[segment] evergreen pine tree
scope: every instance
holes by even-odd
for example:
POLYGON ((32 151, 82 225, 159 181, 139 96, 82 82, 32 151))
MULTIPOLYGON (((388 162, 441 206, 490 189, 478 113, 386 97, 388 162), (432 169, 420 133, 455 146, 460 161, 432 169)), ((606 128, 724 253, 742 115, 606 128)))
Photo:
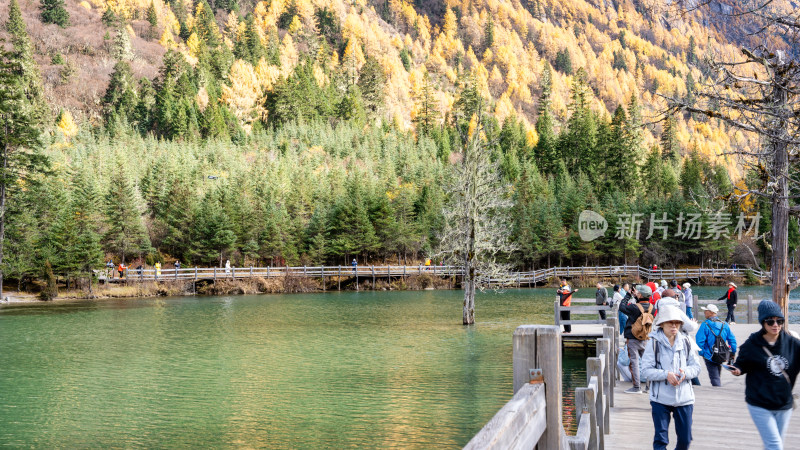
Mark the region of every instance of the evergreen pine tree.
POLYGON ((488 49, 491 48, 494 42, 494 25, 493 20, 491 15, 487 16, 487 21, 484 28, 484 49, 488 49))
POLYGON ((105 215, 107 226, 107 230, 103 240, 107 251, 119 255, 123 263, 127 257, 138 254, 148 253, 151 247, 148 234, 143 221, 137 196, 137 189, 130 180, 126 170, 122 164, 118 164, 110 179, 110 185, 105 197, 105 215))
POLYGON ((686 103, 690 106, 694 105, 695 99, 695 81, 690 70, 687 74, 685 83, 687 92, 686 99, 686 103))
POLYGON ((566 128, 559 138, 560 154, 564 157, 566 165, 574 175, 578 171, 582 171, 594 180, 596 169, 600 162, 599 157, 596 153, 596 138, 597 131, 595 114, 590 110, 591 92, 587 84, 586 73, 583 68, 579 68, 573 80, 571 91, 571 100, 568 106, 570 114, 566 128))
POLYGON ((663 125, 663 129, 660 141, 662 151, 662 155, 665 160, 675 160, 678 158, 679 154, 680 145, 677 138, 676 123, 673 115, 669 114, 665 120, 663 125))
POLYGON ((232 230, 230 221, 220 204, 218 192, 210 191, 196 208, 194 215, 194 222, 192 226, 192 234, 194 245, 192 253, 197 260, 206 263, 217 261, 221 264, 225 253, 232 249, 236 240, 236 236, 232 230))
POLYGON ((115 113, 127 119, 133 118, 135 109, 137 106, 137 98, 134 89, 132 70, 128 62, 124 61, 118 61, 115 65, 109 83, 109 85, 103 98, 103 106, 107 114, 115 113))
POLYGON ((435 126, 439 116, 439 112, 436 108, 435 100, 433 96, 433 87, 431 84, 430 75, 426 72, 423 79, 421 90, 416 97, 416 113, 414 120, 418 136, 428 135, 435 126))
POLYGON ((77 274, 84 274, 88 276, 91 290, 92 269, 101 266, 104 257, 100 243, 99 222, 99 213, 98 209, 99 197, 90 178, 80 170, 76 170, 72 175, 71 200, 69 208, 74 236, 70 241, 66 253, 72 269, 77 274))
POLYGON ((368 56, 361 70, 358 83, 364 107, 368 114, 375 115, 383 104, 385 96, 385 90, 386 78, 382 67, 376 57, 368 56))
POLYGON ((67 27, 69 24, 69 14, 66 10, 64 0, 41 0, 41 4, 40 8, 41 12, 40 16, 43 23, 55 24, 63 28, 67 27))
POLYGON ((11 0, 6 28, 9 33, 13 49, 8 57, 14 60, 21 72, 20 82, 23 94, 32 107, 31 113, 33 121, 42 122, 47 122, 49 108, 44 99, 44 93, 39 68, 33 57, 33 46, 30 40, 17 0, 11 0))
POLYGON ((48 169, 48 159, 36 150, 39 145, 40 131, 34 113, 34 107, 25 95, 26 82, 22 68, 21 54, 17 52, 8 52, 0 46, 0 125, 0 162, 0 298, 3 298, 3 244, 5 240, 6 213, 9 204, 15 201, 15 197, 19 192, 37 173, 48 169))
POLYGON ((553 65, 555 69, 567 75, 572 75, 573 71, 572 63, 570 54, 568 49, 565 48, 557 52, 555 60, 553 65))
POLYGON ((545 61, 540 81, 542 93, 539 100, 538 111, 538 115, 535 127, 539 137, 534 152, 537 165, 545 175, 550 174, 555 170, 556 161, 560 158, 557 152, 557 137, 554 128, 554 122, 551 111, 552 73, 549 63, 545 61))
POLYGON ((146 11, 146 19, 152 28, 157 27, 158 23, 158 17, 156 11, 155 6, 153 1, 151 1, 146 11))
POLYGON ((626 129, 629 122, 628 117, 623 107, 620 104, 616 109, 610 125, 610 131, 607 144, 607 160, 606 174, 610 183, 609 191, 616 189, 627 194, 632 194, 639 181, 639 176, 637 164, 637 156, 633 150, 628 146, 629 142, 626 138, 626 129))

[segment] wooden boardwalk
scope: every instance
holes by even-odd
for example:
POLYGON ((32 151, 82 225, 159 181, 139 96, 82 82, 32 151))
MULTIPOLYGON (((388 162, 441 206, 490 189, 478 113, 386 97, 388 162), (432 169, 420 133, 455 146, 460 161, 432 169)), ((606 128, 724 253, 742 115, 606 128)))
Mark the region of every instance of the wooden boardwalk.
MULTIPOLYGON (((693 415, 693 434, 692 449, 758 449, 763 448, 759 434, 749 415, 744 398, 744 388, 745 376, 736 377, 723 370, 721 387, 711 387, 705 365, 701 363, 700 386, 694 386, 696 400, 693 415)), ((606 448, 639 450, 651 448, 654 430, 648 394, 631 395, 622 393, 632 385, 628 382, 619 381, 614 389, 614 404, 610 413, 610 426, 611 434, 606 436, 606 448)), ((800 412, 794 411, 785 441, 785 449, 800 449, 800 412)), ((756 324, 736 324, 731 326, 739 344, 743 343, 751 333, 760 327, 756 324)), ((670 429, 670 448, 674 448, 676 440, 673 423, 670 429)), ((794 392, 800 391, 800 385, 797 385, 794 392)))
MULTIPOLYGON (((339 279, 344 277, 365 279, 388 278, 398 278, 417 275, 429 275, 443 277, 458 277, 463 275, 459 266, 425 266, 359 265, 354 268, 350 266, 255 267, 208 268, 192 267, 177 269, 164 267, 157 272, 153 267, 147 266, 140 271, 131 267, 127 269, 125 278, 108 278, 108 282, 121 282, 187 280, 200 280, 300 277, 325 279, 335 277, 339 279)), ((534 286, 539 283, 555 278, 565 278, 586 277, 626 279, 686 279, 744 277, 749 271, 754 276, 762 280, 768 280, 771 273, 743 268, 650 269, 636 265, 572 267, 555 267, 530 271, 512 272, 498 278, 492 278, 488 283, 511 287, 534 286)), ((97 271, 98 276, 106 281, 106 271, 97 271)), ((789 274, 790 280, 797 278, 800 274, 793 272, 789 274)), ((111 275, 117 275, 115 269, 111 275)))

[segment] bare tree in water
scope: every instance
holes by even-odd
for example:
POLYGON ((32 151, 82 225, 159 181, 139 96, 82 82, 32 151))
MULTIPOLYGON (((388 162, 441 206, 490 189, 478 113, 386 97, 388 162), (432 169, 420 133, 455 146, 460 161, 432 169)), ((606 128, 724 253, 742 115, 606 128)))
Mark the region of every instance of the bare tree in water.
POLYGON ((475 287, 482 289, 492 283, 498 286, 509 273, 510 265, 499 260, 514 250, 509 238, 510 229, 509 210, 512 204, 506 184, 502 181, 498 161, 492 162, 490 147, 483 132, 483 117, 475 115, 467 137, 462 138, 461 160, 454 167, 453 177, 445 190, 448 200, 443 212, 445 222, 438 256, 444 257, 449 263, 461 267, 463 271, 464 300, 463 305, 463 324, 467 325, 475 323, 475 287))
POLYGON ((723 57, 709 52, 703 61, 696 60, 708 77, 697 85, 693 101, 666 96, 670 113, 685 111, 720 120, 732 127, 749 133, 757 138, 758 144, 744 149, 732 149, 725 154, 736 155, 744 168, 756 171, 761 177, 761 186, 750 186, 740 194, 731 194, 730 198, 752 195, 770 199, 771 205, 771 239, 772 255, 771 262, 773 298, 787 315, 789 292, 800 284, 798 279, 790 281, 788 275, 788 228, 790 215, 800 216, 800 206, 794 204, 800 196, 800 178, 798 174, 800 159, 800 62, 800 13, 787 2, 772 0, 742 0, 729 7, 709 0, 670 2, 668 8, 674 8, 667 14, 674 18, 684 18, 689 15, 700 14, 741 28, 743 44, 737 56, 723 57))

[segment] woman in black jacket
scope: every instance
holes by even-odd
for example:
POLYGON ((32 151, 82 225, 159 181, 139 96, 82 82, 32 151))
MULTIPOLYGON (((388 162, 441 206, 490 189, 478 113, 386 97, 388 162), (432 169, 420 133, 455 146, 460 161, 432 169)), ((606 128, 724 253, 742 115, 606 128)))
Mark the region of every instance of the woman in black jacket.
POLYGON ((729 281, 728 286, 728 291, 722 296, 717 301, 726 300, 727 312, 726 322, 733 324, 735 324, 734 310, 738 301, 738 295, 736 289, 737 287, 735 283, 729 281))
POLYGON ((791 418, 793 403, 792 390, 800 369, 800 341, 789 334, 783 329, 785 319, 781 308, 771 300, 763 300, 758 307, 758 318, 762 326, 761 330, 754 332, 741 346, 732 371, 733 375, 747 374, 746 378, 745 399, 751 416, 761 436, 765 450, 783 450, 783 439, 791 418))

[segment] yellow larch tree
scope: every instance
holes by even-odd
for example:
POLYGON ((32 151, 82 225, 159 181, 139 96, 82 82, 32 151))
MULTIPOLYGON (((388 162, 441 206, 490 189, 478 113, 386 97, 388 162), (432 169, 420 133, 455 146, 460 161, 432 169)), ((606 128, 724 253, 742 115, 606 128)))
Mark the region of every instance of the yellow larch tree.
POLYGON ((78 128, 74 121, 71 113, 67 110, 62 110, 60 119, 57 125, 59 130, 65 137, 67 141, 68 141, 77 134, 78 128))
POLYGON ((228 78, 229 85, 223 85, 222 90, 221 101, 225 103, 233 114, 235 115, 244 129, 249 132, 252 122, 256 117, 256 113, 259 108, 259 101, 262 95, 261 87, 255 72, 250 64, 242 60, 236 60, 231 67, 228 78))

